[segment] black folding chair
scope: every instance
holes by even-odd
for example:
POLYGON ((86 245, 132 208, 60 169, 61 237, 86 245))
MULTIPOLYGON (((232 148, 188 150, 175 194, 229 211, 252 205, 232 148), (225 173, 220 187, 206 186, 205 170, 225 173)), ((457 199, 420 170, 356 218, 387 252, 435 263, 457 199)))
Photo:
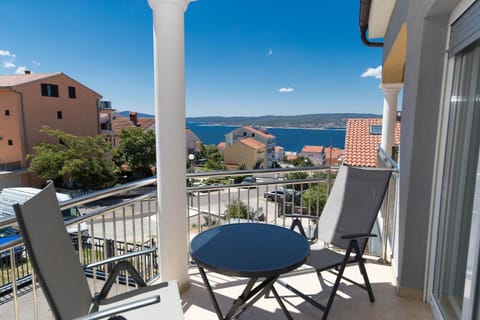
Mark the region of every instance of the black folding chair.
POLYGON ((54 187, 52 182, 39 193, 21 205, 17 204, 13 205, 25 245, 34 270, 55 319, 81 319, 86 320, 107 318, 118 319, 151 319, 156 316, 165 319, 183 319, 183 313, 176 281, 164 282, 156 285, 148 286, 130 263, 124 259, 143 254, 143 252, 132 253, 112 258, 94 263, 94 267, 106 263, 114 263, 113 268, 101 291, 92 296, 83 268, 73 246, 72 241, 66 230, 57 200, 54 187), (112 297, 107 297, 116 277, 122 271, 127 271, 137 283, 138 288, 112 297), (109 308, 102 308, 107 304, 109 308))
POLYGON ((346 280, 366 290, 369 296, 370 302, 374 303, 374 296, 365 267, 363 254, 367 245, 368 238, 377 236, 371 232, 387 189, 391 174, 389 170, 369 168, 364 168, 341 166, 330 194, 320 217, 305 215, 285 215, 294 218, 290 229, 297 229, 305 236, 314 242, 317 238, 330 246, 319 247, 317 243, 311 246, 311 253, 307 259, 306 264, 315 268, 318 274, 326 270, 333 271, 336 275, 336 279, 328 300, 325 306, 286 283, 282 281, 276 281, 324 312, 322 320, 327 318, 341 280, 346 280), (357 263, 364 280, 364 285, 343 276, 346 266, 352 263, 357 263), (306 233, 302 223, 303 218, 317 220, 310 238, 306 233))

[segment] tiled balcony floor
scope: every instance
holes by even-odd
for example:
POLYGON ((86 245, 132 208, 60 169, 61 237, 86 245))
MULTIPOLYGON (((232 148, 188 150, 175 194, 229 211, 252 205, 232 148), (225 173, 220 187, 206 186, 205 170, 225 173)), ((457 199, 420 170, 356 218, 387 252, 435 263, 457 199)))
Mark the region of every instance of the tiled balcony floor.
MULTIPOLYGON (((366 291, 346 282, 342 283, 340 287, 330 312, 329 319, 433 319, 429 305, 417 299, 400 297, 396 293, 392 281, 391 267, 374 263, 367 263, 367 268, 376 299, 375 303, 370 303, 366 291)), ((197 268, 192 268, 190 271, 191 287, 181 294, 186 320, 218 320, 215 311, 197 268)), ((319 279, 314 271, 309 268, 302 268, 296 272, 283 276, 281 279, 304 292, 310 294, 318 301, 325 304, 328 297, 328 293, 335 277, 328 272, 322 272, 323 282, 327 289, 322 291, 319 279)), ((228 310, 233 301, 241 292, 247 279, 229 277, 214 273, 208 273, 209 280, 215 292, 222 311, 228 310)), ((307 320, 320 319, 321 312, 277 283, 275 287, 281 296, 285 298, 284 303, 294 319, 299 320, 307 320)), ((260 320, 267 319, 286 319, 275 298, 261 298, 238 319, 260 320)), ((357 266, 351 266, 346 269, 346 276, 362 282, 357 266)))
MULTIPOLYGON (((386 319, 390 320, 403 319, 433 319, 429 305, 417 299, 398 297, 392 284, 392 275, 390 266, 373 263, 366 264, 376 299, 375 303, 370 303, 366 291, 346 282, 341 284, 328 319, 386 319)), ((190 268, 190 274, 191 286, 181 294, 183 309, 186 320, 218 320, 215 311, 197 268, 190 268)), ((330 287, 335 277, 326 271, 322 273, 324 285, 328 287, 326 294, 322 291, 319 279, 311 268, 302 267, 298 270, 282 277, 281 279, 304 292, 311 295, 318 301, 325 304, 330 287)), ((243 278, 236 278, 224 276, 216 273, 207 273, 223 312, 231 306, 234 299, 241 293, 247 280, 243 278)), ((283 287, 277 284, 275 287, 284 300, 286 306, 295 320, 317 320, 321 318, 321 312, 283 287)), ((275 298, 262 298, 240 316, 239 320, 286 319, 275 298)), ((18 319, 23 320, 34 320, 34 314, 32 300, 34 295, 30 292, 19 297, 19 307, 20 313, 18 319)), ((39 320, 50 320, 52 317, 42 292, 38 289, 38 296, 39 320)), ((0 319, 15 319, 14 306, 11 302, 4 304, 0 304, 0 319)), ((346 271, 346 276, 356 281, 362 282, 357 266, 349 266, 346 271)), ((161 319, 153 315, 147 319, 161 319)))

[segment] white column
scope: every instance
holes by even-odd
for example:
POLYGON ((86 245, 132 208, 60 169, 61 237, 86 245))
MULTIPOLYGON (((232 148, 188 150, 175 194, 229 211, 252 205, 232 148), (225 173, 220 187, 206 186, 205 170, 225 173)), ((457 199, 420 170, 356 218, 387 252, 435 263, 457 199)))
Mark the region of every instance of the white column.
POLYGON ((384 93, 383 119, 382 122, 382 132, 381 147, 392 157, 392 146, 394 145, 395 133, 396 118, 397 108, 398 94, 401 89, 403 85, 402 83, 382 83, 380 87, 384 93))
POLYGON ((185 125, 184 32, 184 13, 190 0, 148 0, 149 4, 153 11, 155 99, 157 178, 157 216, 159 236, 158 240, 160 273, 162 280, 178 280, 181 291, 189 286, 187 266, 188 262, 187 218, 186 213, 186 142, 185 125))

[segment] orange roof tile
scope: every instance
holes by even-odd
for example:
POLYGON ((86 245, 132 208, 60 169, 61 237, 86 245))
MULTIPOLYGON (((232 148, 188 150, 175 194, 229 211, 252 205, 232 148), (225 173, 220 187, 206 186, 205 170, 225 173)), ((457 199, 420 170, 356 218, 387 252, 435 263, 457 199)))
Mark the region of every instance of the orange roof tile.
MULTIPOLYGON (((370 167, 376 167, 377 161, 377 157, 378 145, 381 141, 381 134, 370 134, 370 127, 373 125, 382 125, 382 119, 378 118, 371 119, 348 119, 347 123, 345 143, 345 148, 344 163, 348 165, 370 167)), ((400 141, 400 122, 397 122, 395 129, 395 139, 394 143, 398 145, 400 141)))
POLYGON ((344 150, 339 148, 334 147, 330 148, 331 147, 326 147, 324 148, 325 156, 328 158, 336 159, 341 156, 344 152, 344 150))
POLYGON ((296 159, 297 157, 297 155, 287 155, 286 158, 288 161, 291 161, 296 159))
POLYGON ((226 146, 226 143, 225 142, 221 142, 217 145, 217 149, 220 150, 225 150, 226 146))
POLYGON ((239 140, 239 142, 253 149, 257 149, 265 148, 265 144, 262 143, 257 141, 253 138, 247 138, 239 140))
POLYGON ((264 137, 267 138, 275 138, 275 136, 266 133, 249 126, 243 126, 243 128, 250 131, 251 132, 264 137))
POLYGON ((302 149, 301 153, 321 153, 323 151, 324 147, 322 146, 317 146, 305 145, 302 149))
POLYGON ((56 72, 52 73, 40 73, 20 74, 4 75, 0 75, 0 87, 9 87, 23 84, 39 80, 57 75, 61 74, 61 72, 56 72))
MULTIPOLYGON (((136 127, 130 120, 129 118, 117 115, 113 118, 112 123, 112 128, 114 132, 118 132, 119 133, 122 129, 126 129, 134 127, 136 127)), ((137 118, 137 123, 139 128, 146 129, 150 127, 155 124, 155 119, 153 118, 137 118)))

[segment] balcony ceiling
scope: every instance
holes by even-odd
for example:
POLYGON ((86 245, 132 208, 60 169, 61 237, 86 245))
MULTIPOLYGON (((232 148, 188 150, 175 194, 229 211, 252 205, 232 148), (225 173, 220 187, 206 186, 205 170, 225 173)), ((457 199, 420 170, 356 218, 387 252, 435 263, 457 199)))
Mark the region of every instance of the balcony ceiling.
POLYGON ((370 8, 370 11, 368 27, 368 37, 371 39, 380 38, 384 38, 388 25, 396 0, 372 0, 370 8))

